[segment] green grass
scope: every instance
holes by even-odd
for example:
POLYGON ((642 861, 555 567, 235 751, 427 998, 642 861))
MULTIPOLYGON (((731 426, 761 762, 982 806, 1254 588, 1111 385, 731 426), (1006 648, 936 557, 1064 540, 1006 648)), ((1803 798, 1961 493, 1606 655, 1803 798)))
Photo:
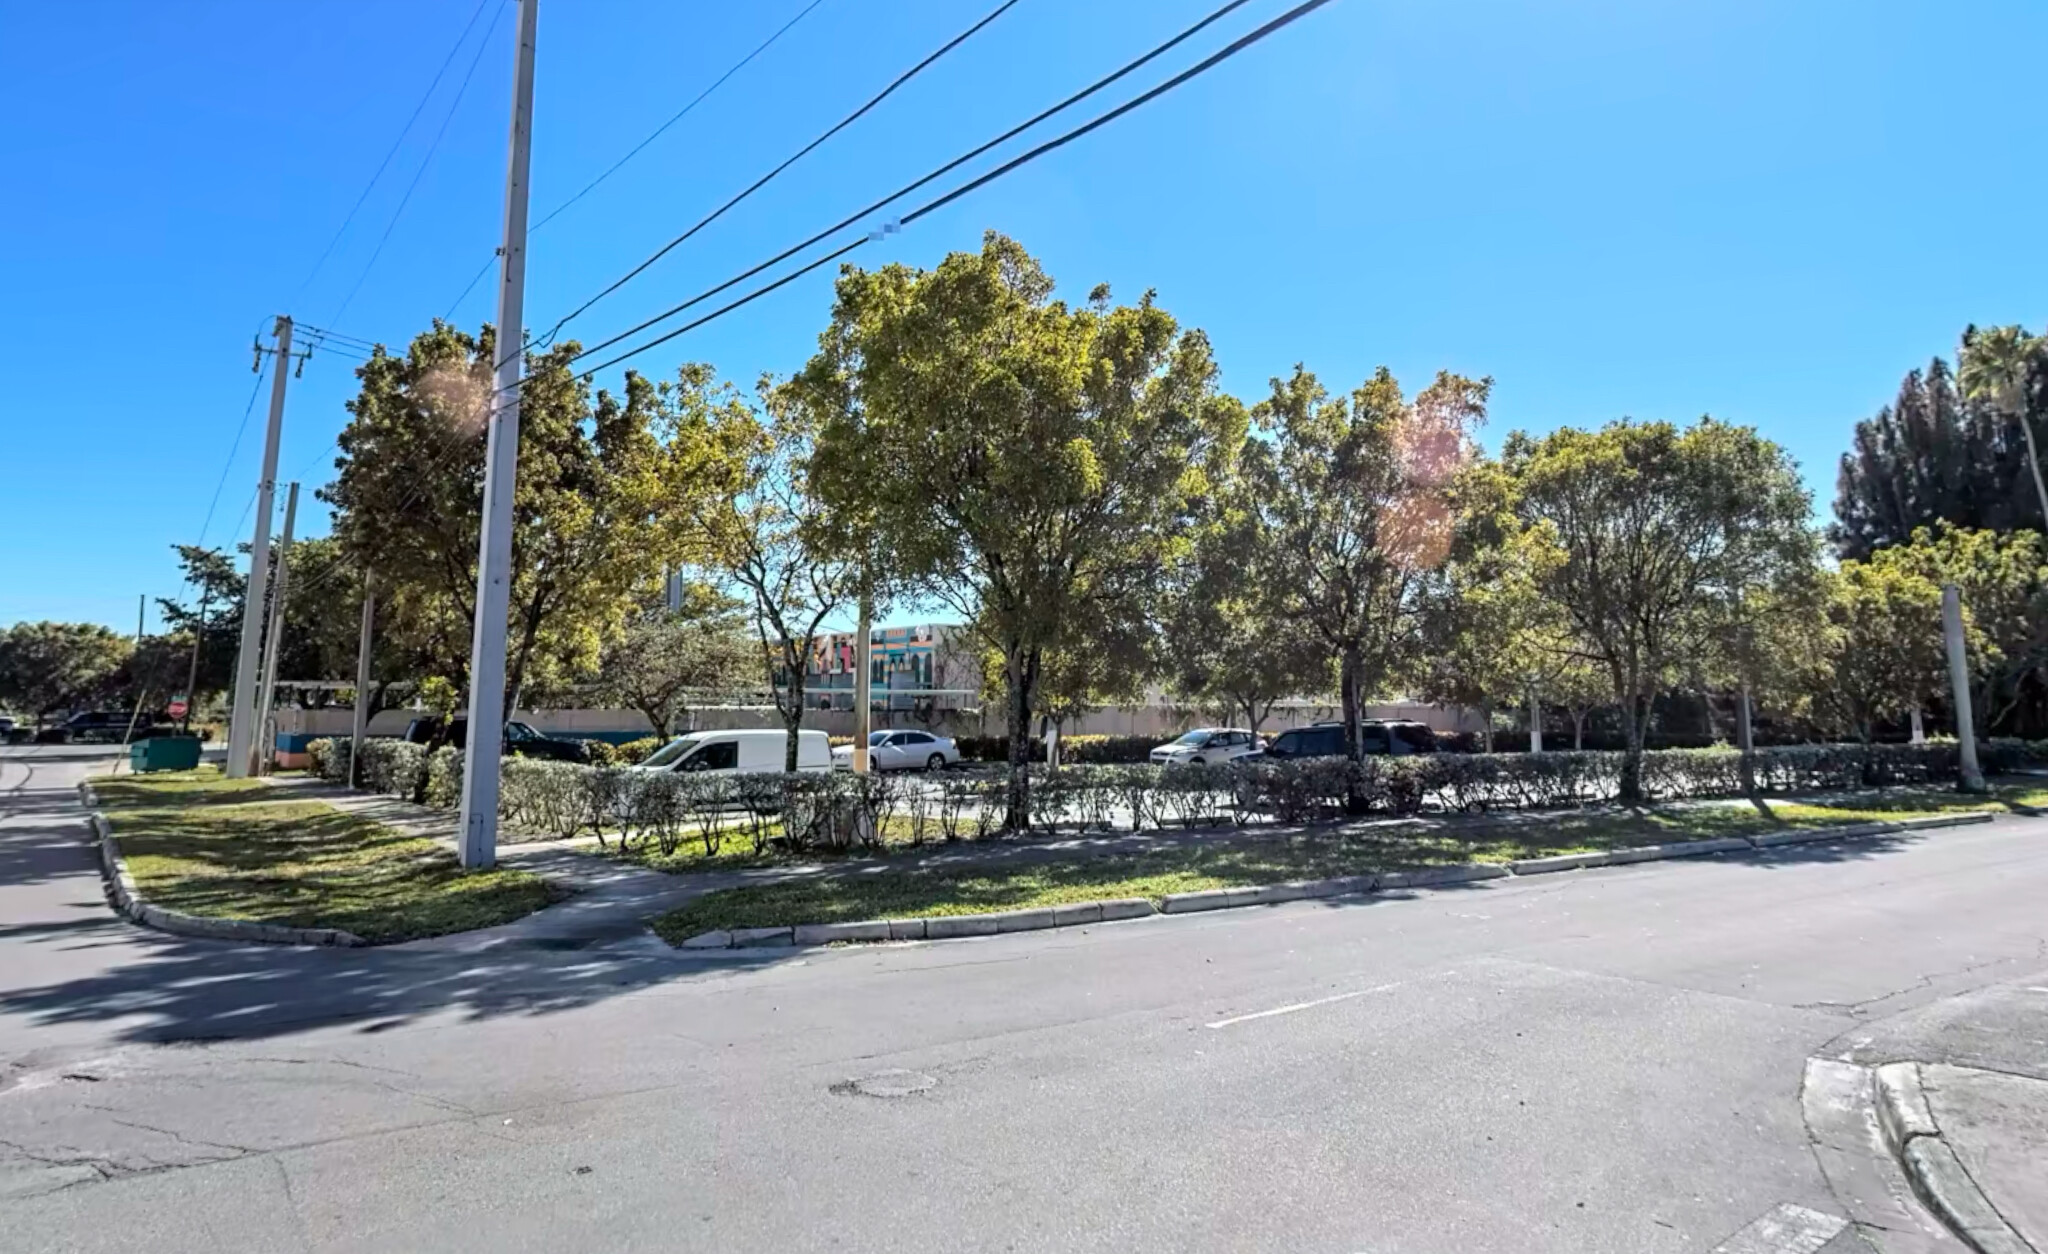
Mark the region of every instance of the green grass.
POLYGON ((1482 822, 1430 821, 1271 836, 1252 831, 1226 832, 1194 844, 1141 853, 1103 855, 1056 862, 1019 860, 1017 866, 842 871, 708 893, 655 920, 654 930, 672 945, 707 930, 978 913, 1120 897, 1143 896, 1469 862, 1498 861, 1701 839, 1793 827, 1826 827, 1915 814, 1988 809, 2048 809, 2048 788, 2003 788, 1984 798, 1931 788, 1860 795, 1849 805, 1772 801, 1734 805, 1697 805, 1545 814, 1482 822))
POLYGON ((520 918, 554 899, 546 883, 529 873, 511 870, 464 873, 453 854, 430 839, 409 837, 316 800, 281 800, 259 780, 225 780, 213 767, 195 771, 100 779, 93 781, 140 891, 152 904, 196 915, 300 927, 345 929, 374 943, 389 943, 491 926, 520 918))

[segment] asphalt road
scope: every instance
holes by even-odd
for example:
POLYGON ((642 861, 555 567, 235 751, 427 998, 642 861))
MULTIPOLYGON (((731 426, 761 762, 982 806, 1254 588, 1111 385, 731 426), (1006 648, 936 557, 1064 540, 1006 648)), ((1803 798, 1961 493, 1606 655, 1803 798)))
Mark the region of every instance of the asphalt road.
POLYGON ((1205 1249, 1614 1254, 1863 1248, 1821 1221, 1841 1214, 1807 1144, 1798 1095, 1807 1056, 1850 1051, 1951 995, 2009 980, 2048 985, 2048 820, 2017 818, 1909 837, 1488 883, 1458 889, 923 945, 682 957, 651 946, 505 952, 277 951, 169 940, 106 919, 70 787, 88 765, 47 752, 24 787, 18 749, 0 767, 0 1250, 1016 1250, 1205 1249), (1791 1214, 1820 1224, 1771 1245, 1744 1243, 1759 1219, 1791 1214))

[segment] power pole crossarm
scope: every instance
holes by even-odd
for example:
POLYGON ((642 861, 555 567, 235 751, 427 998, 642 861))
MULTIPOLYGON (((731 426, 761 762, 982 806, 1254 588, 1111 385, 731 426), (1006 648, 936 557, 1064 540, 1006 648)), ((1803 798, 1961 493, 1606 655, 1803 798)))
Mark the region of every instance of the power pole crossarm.
POLYGON ((523 309, 537 0, 521 0, 506 195, 492 411, 489 418, 472 651, 466 749, 458 831, 460 862, 466 868, 486 868, 494 865, 503 731, 514 497, 518 455, 523 349, 523 309))

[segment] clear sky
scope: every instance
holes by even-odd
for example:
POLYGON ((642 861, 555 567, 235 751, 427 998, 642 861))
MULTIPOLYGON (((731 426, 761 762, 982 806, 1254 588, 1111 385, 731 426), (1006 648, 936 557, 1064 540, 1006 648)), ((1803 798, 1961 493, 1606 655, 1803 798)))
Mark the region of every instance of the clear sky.
MULTIPOLYGON (((1339 0, 1200 80, 865 251, 862 261, 931 263, 995 227, 1021 239, 1077 299, 1102 280, 1124 299, 1154 287, 1166 308, 1211 333, 1230 389, 1251 400, 1298 359, 1343 388, 1384 362, 1413 387, 1440 367, 1497 378, 1491 431, 1709 414, 1756 425, 1798 457, 1824 511, 1852 424, 1892 397, 1902 372, 1952 348, 1966 322, 2044 321, 2048 256, 2035 239, 2048 181, 2035 137, 2048 9, 2034 0, 1444 0, 1339 0)), ((12 364, 0 405, 0 616, 132 623, 136 595, 179 592, 171 543, 196 541, 224 464, 229 474, 205 540, 246 539, 262 407, 228 459, 252 387, 250 337, 277 313, 396 344, 444 313, 498 241, 515 8, 492 0, 334 255, 308 275, 475 10, 477 0, 68 0, 0 0, 0 333, 12 364), (374 265, 364 269, 445 118, 446 131, 374 265), (459 103, 455 91, 488 27, 488 43, 459 103)), ((970 42, 577 324, 589 343, 773 253, 1121 63, 1212 8, 1218 0, 1024 0, 970 42)), ((990 8, 995 0, 828 0, 622 171, 532 237, 527 323, 542 328, 990 8)), ((540 15, 533 175, 536 219, 582 186, 806 4, 808 0, 544 0, 540 15)), ((828 312, 826 270, 638 360, 652 374, 697 358, 740 380, 801 364, 828 312)), ((279 476, 319 482, 353 382, 346 360, 316 356, 291 389, 279 476)), ((1288 6, 1255 0, 1147 84, 1288 6)), ((455 310, 466 326, 492 316, 488 279, 455 310)))

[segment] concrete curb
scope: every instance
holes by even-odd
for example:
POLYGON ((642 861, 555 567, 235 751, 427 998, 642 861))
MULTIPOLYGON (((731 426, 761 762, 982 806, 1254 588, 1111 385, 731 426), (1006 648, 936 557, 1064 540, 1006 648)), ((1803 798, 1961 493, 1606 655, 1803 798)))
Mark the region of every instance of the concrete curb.
POLYGON ((1872 1073, 1873 1096, 1883 1142, 1899 1162, 1915 1194, 1970 1247, 1982 1254, 2034 1254, 2034 1250, 2001 1217, 1962 1165, 1936 1125, 1923 1090, 1920 1064, 1908 1062, 1877 1067, 1872 1073))
POLYGON ((1081 925, 1161 914, 1175 915, 1399 890, 1441 887, 1508 878, 1719 854, 1984 822, 1996 817, 1990 812, 1976 811, 1903 820, 1785 831, 1753 837, 1727 837, 1495 863, 1479 863, 1255 886, 1244 886, 1166 894, 1156 904, 1149 898, 1128 898, 1003 912, 707 932, 685 939, 679 947, 693 949, 792 944, 796 945, 962 938, 1081 925))
MULTIPOLYGON (((268 944, 335 947, 360 947, 368 944, 363 938, 339 929, 296 928, 248 921, 201 917, 152 905, 141 897, 121 851, 119 841, 102 813, 95 809, 89 814, 89 828, 98 838, 102 870, 111 902, 118 913, 140 925, 180 936, 268 944)), ((91 792, 81 784, 81 794, 91 792)))

